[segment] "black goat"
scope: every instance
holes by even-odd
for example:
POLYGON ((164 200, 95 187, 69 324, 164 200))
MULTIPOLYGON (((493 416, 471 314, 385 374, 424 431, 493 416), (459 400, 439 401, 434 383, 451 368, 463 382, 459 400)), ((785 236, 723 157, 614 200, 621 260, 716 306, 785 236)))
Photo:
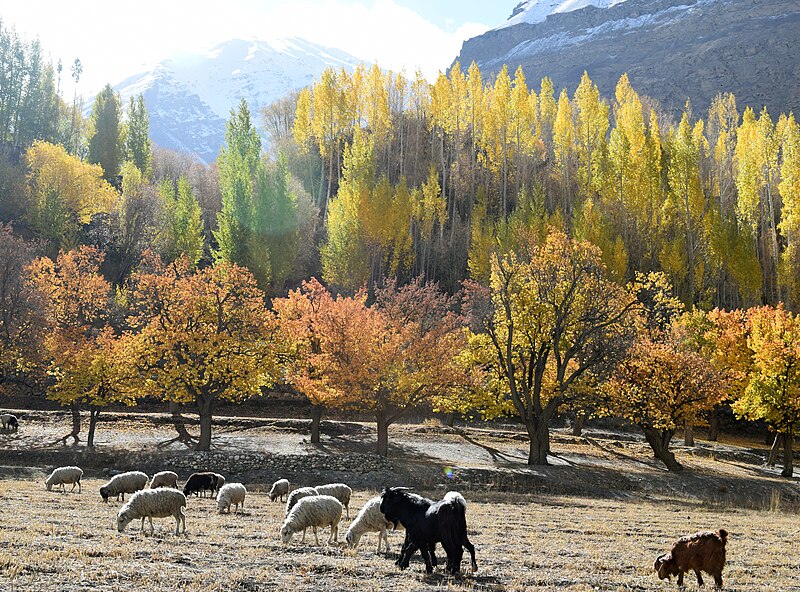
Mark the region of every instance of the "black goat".
POLYGON ((474 546, 468 540, 465 514, 466 510, 466 502, 462 496, 455 492, 450 492, 440 501, 436 502, 408 492, 408 488, 383 488, 380 509, 387 519, 396 525, 400 522, 406 529, 406 535, 398 562, 400 569, 406 569, 414 552, 419 549, 426 565, 426 572, 431 573, 436 562, 434 551, 436 542, 441 542, 447 556, 447 571, 454 575, 459 572, 464 546, 470 552, 472 571, 477 571, 474 546))
POLYGON ((213 493, 217 488, 218 476, 212 472, 201 472, 197 473, 193 473, 187 480, 184 486, 183 493, 187 496, 193 493, 197 495, 201 492, 209 490, 213 493))

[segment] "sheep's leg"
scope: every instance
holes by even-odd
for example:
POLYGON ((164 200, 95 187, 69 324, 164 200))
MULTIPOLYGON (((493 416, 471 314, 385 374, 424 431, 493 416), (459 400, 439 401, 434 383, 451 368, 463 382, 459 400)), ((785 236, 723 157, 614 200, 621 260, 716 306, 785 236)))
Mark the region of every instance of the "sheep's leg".
POLYGON ((701 574, 700 570, 698 569, 696 569, 694 570, 698 581, 698 585, 701 586, 705 585, 704 584, 701 574))
POLYGON ((338 538, 339 522, 336 522, 336 523, 332 525, 332 534, 334 542, 338 542, 338 538))
POLYGON ((416 545, 415 545, 407 538, 404 542, 401 551, 397 564, 401 570, 408 568, 411 558, 418 548, 416 545))
POLYGON ((431 574, 433 571, 433 565, 431 561, 430 545, 424 545, 420 547, 420 551, 425 562, 426 573, 431 574))
POLYGON ((470 554, 471 558, 471 568, 474 573, 478 570, 475 554, 475 549, 471 542, 465 537, 463 544, 463 546, 467 549, 470 554))
POLYGON ((144 526, 145 518, 144 515, 141 519, 140 530, 140 532, 144 533, 144 526))
POLYGON ((312 528, 315 539, 316 545, 319 546, 319 542, 318 537, 317 528, 318 527, 314 526, 312 528))
POLYGON ((435 552, 435 542, 432 543, 430 543, 429 547, 428 547, 431 559, 432 566, 436 567, 438 563, 435 552))
POLYGON ((82 486, 80 481, 76 482, 78 483, 79 493, 80 494, 82 490, 82 486))
POLYGON ((72 483, 72 489, 71 487, 70 493, 74 492, 75 486, 75 482, 72 483))
POLYGON ((304 528, 303 533, 303 535, 301 539, 301 543, 304 543, 306 535, 307 528, 304 528))
POLYGON ((151 536, 155 535, 154 534, 154 527, 152 519, 152 517, 148 517, 149 523, 150 524, 151 536))
POLYGON ((679 572, 677 580, 677 584, 680 588, 681 587, 683 586, 684 572, 679 572))
POLYGON ((721 571, 716 572, 718 573, 713 574, 713 575, 715 582, 715 587, 720 590, 723 586, 723 582, 721 574, 721 571))

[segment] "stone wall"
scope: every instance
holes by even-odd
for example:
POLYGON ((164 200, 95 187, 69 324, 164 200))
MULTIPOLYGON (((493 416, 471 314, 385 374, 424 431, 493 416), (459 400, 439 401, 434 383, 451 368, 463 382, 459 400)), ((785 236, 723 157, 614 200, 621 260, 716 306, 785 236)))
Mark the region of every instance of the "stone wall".
POLYGON ((228 453, 213 451, 215 452, 194 452, 157 459, 160 465, 181 474, 208 470, 232 475, 236 475, 253 471, 273 471, 277 473, 298 473, 320 471, 337 471, 355 474, 364 474, 387 470, 391 471, 393 467, 389 459, 375 455, 363 454, 344 454, 332 456, 322 455, 280 455, 249 453, 228 453))

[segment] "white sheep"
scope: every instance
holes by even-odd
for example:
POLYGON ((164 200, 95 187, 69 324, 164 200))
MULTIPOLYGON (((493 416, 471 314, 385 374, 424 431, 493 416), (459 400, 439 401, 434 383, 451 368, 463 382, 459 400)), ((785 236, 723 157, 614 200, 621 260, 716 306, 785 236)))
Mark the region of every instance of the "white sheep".
POLYGON ((72 483, 72 488, 70 492, 74 491, 76 483, 78 486, 80 494, 82 490, 81 481, 83 470, 76 466, 66 466, 57 468, 46 478, 45 483, 48 491, 51 491, 54 485, 60 485, 63 492, 65 492, 65 484, 72 483))
POLYGON ((104 502, 107 502, 109 497, 116 496, 118 501, 121 494, 124 503, 124 493, 134 493, 145 488, 148 484, 149 478, 146 474, 140 471, 133 471, 122 473, 115 476, 103 486, 99 489, 104 502))
POLYGON ((169 471, 162 471, 155 474, 154 475, 150 482, 150 488, 155 489, 159 487, 169 487, 174 489, 178 489, 177 482, 178 476, 175 472, 169 471))
POLYGON ((344 483, 335 483, 316 486, 315 489, 319 495, 330 495, 340 501, 346 510, 346 517, 349 518, 349 504, 352 493, 352 489, 344 483))
POLYGON ((270 500, 274 502, 278 497, 282 503, 283 501, 283 497, 289 494, 289 488, 290 484, 287 479, 281 479, 273 483, 272 487, 269 493, 270 500))
MULTIPOLYGON (((390 549, 387 530, 392 529, 392 523, 386 519, 384 515, 380 510, 381 496, 376 496, 367 501, 349 527, 346 534, 345 539, 349 546, 352 548, 357 546, 361 537, 366 533, 371 532, 379 532, 376 552, 380 552, 381 544, 381 540, 385 541, 385 551, 388 553, 390 549)), ((398 525, 398 529, 402 529, 402 525, 398 525)))
POLYGON ((301 498, 319 495, 316 489, 312 487, 302 487, 292 491, 287 498, 285 513, 287 517, 293 507, 301 498))
POLYGON ((230 514, 230 507, 233 503, 235 511, 239 509, 240 503, 243 510, 246 493, 246 489, 244 485, 240 483, 227 483, 218 491, 217 498, 218 513, 223 514, 226 510, 230 514))
POLYGON ((5 413, 0 415, 0 424, 2 424, 2 430, 13 429, 14 431, 18 430, 18 419, 14 414, 5 413))
POLYGON ((281 529, 281 539, 284 544, 288 543, 294 534, 302 530, 305 537, 305 531, 309 526, 313 530, 317 546, 319 544, 317 533, 317 528, 331 527, 331 533, 328 540, 328 544, 338 540, 338 526, 341 519, 343 507, 340 501, 332 496, 324 495, 305 497, 299 500, 286 518, 281 529))
POLYGON ((144 519, 148 517, 151 529, 151 535, 155 533, 152 518, 162 518, 173 516, 176 521, 176 535, 180 534, 180 526, 183 525, 183 533, 186 533, 185 515, 186 497, 182 492, 169 488, 158 488, 156 489, 143 489, 133 494, 127 503, 123 505, 119 511, 117 519, 117 528, 119 532, 123 532, 126 526, 134 519, 141 518, 141 529, 144 533, 144 519))

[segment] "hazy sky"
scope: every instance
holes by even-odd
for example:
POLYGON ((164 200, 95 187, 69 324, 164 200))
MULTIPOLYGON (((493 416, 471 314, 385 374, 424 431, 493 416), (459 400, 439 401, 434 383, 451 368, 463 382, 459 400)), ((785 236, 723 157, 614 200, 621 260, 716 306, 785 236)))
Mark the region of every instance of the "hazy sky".
POLYGON ((396 70, 405 69, 410 76, 418 66, 429 79, 448 66, 459 51, 463 41, 500 24, 509 16, 518 0, 227 0, 220 2, 179 2, 167 0, 143 0, 124 2, 112 0, 43 1, 29 0, 0 0, 0 18, 28 40, 39 37, 46 55, 51 55, 54 65, 60 58, 64 65, 62 84, 65 96, 71 95, 69 68, 76 57, 83 63, 83 74, 79 83, 79 92, 90 97, 107 82, 114 84, 166 58, 184 52, 196 52, 233 38, 302 37, 314 42, 346 51, 361 59, 376 61, 384 68, 396 70))

